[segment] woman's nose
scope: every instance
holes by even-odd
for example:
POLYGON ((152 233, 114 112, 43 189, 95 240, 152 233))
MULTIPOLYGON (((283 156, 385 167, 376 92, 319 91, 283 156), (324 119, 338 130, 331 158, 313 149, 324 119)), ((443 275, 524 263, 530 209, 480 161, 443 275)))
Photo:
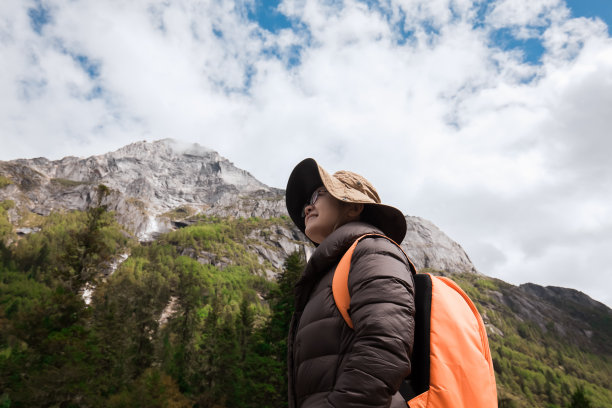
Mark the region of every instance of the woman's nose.
POLYGON ((313 205, 311 204, 307 204, 304 208, 304 215, 307 216, 313 209, 313 205))

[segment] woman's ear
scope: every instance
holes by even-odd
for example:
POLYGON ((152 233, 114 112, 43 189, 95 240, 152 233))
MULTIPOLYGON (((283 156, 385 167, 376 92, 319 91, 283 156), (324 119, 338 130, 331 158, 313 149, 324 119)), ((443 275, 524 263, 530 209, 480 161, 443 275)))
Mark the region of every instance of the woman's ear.
POLYGON ((362 213, 364 208, 364 204, 360 203, 350 203, 349 206, 349 210, 348 208, 347 215, 351 218, 356 218, 358 219, 361 214, 362 213))
POLYGON ((360 221, 360 216, 364 208, 363 204, 352 203, 348 203, 342 202, 338 200, 341 206, 340 208, 341 210, 338 220, 334 226, 333 230, 335 230, 341 226, 349 222, 360 221))

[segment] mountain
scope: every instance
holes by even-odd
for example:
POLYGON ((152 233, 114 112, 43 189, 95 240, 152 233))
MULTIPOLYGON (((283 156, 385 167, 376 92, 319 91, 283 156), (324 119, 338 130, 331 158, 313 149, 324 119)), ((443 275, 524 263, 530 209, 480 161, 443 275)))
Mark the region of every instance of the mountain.
MULTIPOLYGON (((289 219, 284 206, 284 190, 265 185, 209 148, 168 139, 152 142, 137 142, 110 153, 84 158, 68 157, 54 161, 41 158, 0 162, 0 390, 0 406, 164 406, 231 406, 283 407, 283 342, 291 300, 291 279, 300 273, 301 260, 315 249, 289 219)), ((408 231, 402 246, 420 271, 451 276, 474 301, 482 315, 488 331, 498 385, 500 407, 566 407, 575 393, 584 391, 594 407, 612 407, 612 310, 577 290, 528 284, 515 286, 478 272, 462 247, 428 220, 406 215, 408 231)))
MULTIPOLYGON (((10 213, 12 221, 18 229, 28 228, 29 213, 45 216, 57 210, 84 210, 96 202, 97 186, 102 184, 110 188, 110 194, 101 202, 117 214, 118 221, 141 240, 149 240, 155 235, 188 225, 200 215, 224 217, 255 217, 270 218, 287 216, 284 201, 284 190, 267 186, 257 180, 249 173, 236 167, 216 152, 196 144, 186 144, 169 139, 152 142, 136 142, 113 152, 86 158, 67 157, 52 162, 44 158, 21 159, 0 163, 0 175, 11 181, 0 192, 0 200, 13 200, 17 205, 10 213)), ((430 268, 455 272, 476 272, 475 268, 464 250, 430 222, 419 217, 407 216, 408 232, 402 246, 418 268, 430 268)), ((260 255, 279 267, 289 253, 304 245, 307 240, 292 224, 289 229, 279 229, 273 237, 276 247, 282 249, 280 255, 259 248, 260 255)))
POLYGON ((264 185, 247 172, 239 169, 217 153, 196 144, 188 145, 168 139, 150 143, 144 142, 133 143, 114 152, 87 158, 67 157, 53 162, 43 158, 14 160, 0 164, 0 172, 14 183, 3 189, 1 198, 14 200, 19 208, 26 208, 31 212, 42 215, 61 209, 85 209, 95 201, 96 186, 105 184, 113 193, 103 202, 112 210, 117 212, 120 221, 142 239, 150 238, 151 234, 171 230, 170 218, 163 214, 182 206, 190 213, 224 216, 251 216, 270 217, 282 212, 282 191, 264 185))

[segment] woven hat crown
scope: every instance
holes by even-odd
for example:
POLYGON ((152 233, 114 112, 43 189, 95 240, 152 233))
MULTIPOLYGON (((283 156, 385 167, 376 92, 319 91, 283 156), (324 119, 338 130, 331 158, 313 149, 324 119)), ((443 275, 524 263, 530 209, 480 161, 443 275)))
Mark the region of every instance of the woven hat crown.
POLYGON ((344 195, 339 199, 346 201, 364 203, 380 203, 381 201, 379 196, 376 190, 368 180, 358 174, 348 171, 342 170, 333 174, 333 178, 341 182, 344 186, 344 195))

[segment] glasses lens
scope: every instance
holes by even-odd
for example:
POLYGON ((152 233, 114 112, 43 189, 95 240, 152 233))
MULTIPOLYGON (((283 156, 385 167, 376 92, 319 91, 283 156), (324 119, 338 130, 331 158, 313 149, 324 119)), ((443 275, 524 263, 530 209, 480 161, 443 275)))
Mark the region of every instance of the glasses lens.
POLYGON ((311 197, 309 204, 312 205, 317 201, 319 194, 319 190, 315 190, 315 191, 311 197))
POLYGON ((313 193, 308 203, 305 204, 302 210, 301 216, 305 218, 305 208, 310 205, 314 205, 318 199, 320 194, 326 192, 326 190, 324 189, 318 189, 313 192, 313 193))

